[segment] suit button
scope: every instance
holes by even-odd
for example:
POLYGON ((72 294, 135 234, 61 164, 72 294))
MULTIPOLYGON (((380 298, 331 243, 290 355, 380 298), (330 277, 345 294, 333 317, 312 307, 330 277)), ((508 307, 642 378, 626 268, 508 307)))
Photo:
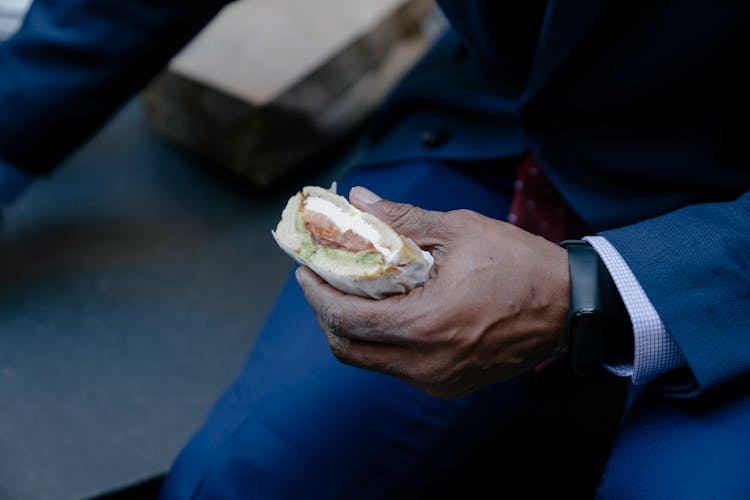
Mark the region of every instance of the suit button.
POLYGON ((450 137, 450 134, 446 130, 437 128, 423 131, 420 135, 420 140, 422 144, 425 148, 431 149, 435 149, 445 144, 450 137))

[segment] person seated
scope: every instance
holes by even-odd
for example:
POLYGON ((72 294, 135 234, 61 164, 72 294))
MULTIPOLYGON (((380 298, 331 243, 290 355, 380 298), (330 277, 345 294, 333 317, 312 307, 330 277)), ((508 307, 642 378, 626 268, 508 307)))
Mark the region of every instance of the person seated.
MULTIPOLYGON (((745 458, 750 440, 750 299, 750 176, 741 124, 748 108, 746 75, 738 69, 750 45, 747 4, 658 0, 645 5, 604 0, 506 2, 441 0, 452 28, 402 82, 378 113, 342 186, 356 206, 378 216, 431 252, 437 264, 428 283, 408 294, 375 301, 340 293, 303 268, 289 278, 241 372, 175 462, 163 486, 162 498, 409 498, 491 494, 522 498, 742 498, 750 488, 745 458)), ((0 46, 0 161, 7 193, 16 192, 25 176, 45 173, 92 134, 127 98, 143 86, 224 4, 220 1, 130 0, 36 0, 19 34, 0 46)))

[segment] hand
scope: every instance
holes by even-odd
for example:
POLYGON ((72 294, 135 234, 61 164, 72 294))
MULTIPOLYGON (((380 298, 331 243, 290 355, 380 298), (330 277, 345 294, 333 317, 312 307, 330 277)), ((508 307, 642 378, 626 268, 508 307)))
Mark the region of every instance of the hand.
POLYGON ((333 354, 345 364, 390 374, 439 397, 458 397, 483 386, 521 374, 547 358, 564 353, 567 347, 565 337, 567 311, 569 306, 569 280, 567 254, 560 246, 508 224, 467 210, 435 212, 384 200, 363 188, 353 188, 349 198, 356 207, 380 217, 400 233, 411 238, 435 257, 435 266, 431 277, 423 287, 379 301, 345 294, 331 287, 306 267, 298 269, 297 278, 325 334, 333 354))

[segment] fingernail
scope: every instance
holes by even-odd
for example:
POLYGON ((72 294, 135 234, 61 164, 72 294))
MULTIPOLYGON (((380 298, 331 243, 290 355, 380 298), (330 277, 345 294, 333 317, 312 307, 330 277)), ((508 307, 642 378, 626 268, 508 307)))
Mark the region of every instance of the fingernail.
POLYGON ((363 187, 360 186, 353 188, 351 196, 361 203, 370 205, 378 202, 381 198, 377 195, 371 191, 363 187))
POLYGON ((301 267, 298 267, 295 271, 295 277, 297 281, 297 282, 301 284, 301 267))

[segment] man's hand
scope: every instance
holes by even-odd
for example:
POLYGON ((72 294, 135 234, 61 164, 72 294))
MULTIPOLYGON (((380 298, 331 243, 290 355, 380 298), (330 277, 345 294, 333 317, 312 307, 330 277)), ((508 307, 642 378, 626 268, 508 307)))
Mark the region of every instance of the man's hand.
POLYGON ((349 199, 356 206, 381 218, 401 234, 411 237, 419 246, 431 252, 436 261, 431 278, 420 288, 379 301, 345 294, 333 289, 307 268, 298 269, 297 278, 320 323, 334 355, 346 364, 390 374, 418 387, 432 395, 445 398, 464 395, 482 386, 521 374, 547 358, 563 353, 566 349, 565 331, 569 299, 569 278, 566 251, 559 246, 504 222, 488 218, 471 211, 433 212, 384 200, 363 188, 353 188, 349 199))

